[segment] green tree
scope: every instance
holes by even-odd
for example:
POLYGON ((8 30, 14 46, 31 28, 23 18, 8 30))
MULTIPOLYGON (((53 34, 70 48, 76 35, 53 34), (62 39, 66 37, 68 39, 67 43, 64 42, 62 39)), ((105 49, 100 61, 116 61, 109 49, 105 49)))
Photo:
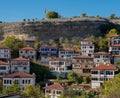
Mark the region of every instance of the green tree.
POLYGON ((34 47, 37 51, 40 47, 40 44, 42 44, 38 41, 36 41, 34 45, 34 47))
POLYGON ((114 35, 120 34, 119 33, 119 31, 118 30, 114 28, 115 29, 111 29, 106 35, 106 38, 108 38, 114 35))
POLYGON ((98 44, 99 50, 107 51, 108 49, 108 40, 106 40, 106 39, 102 37, 98 37, 98 44))
POLYGON ((17 85, 14 81, 12 84, 5 89, 3 90, 3 94, 16 93, 20 92, 20 87, 18 83, 17 85))
POLYGON ((20 40, 16 38, 14 37, 16 36, 9 36, 5 38, 2 43, 0 43, 1 46, 5 46, 12 49, 16 49, 15 50, 23 47, 24 45, 24 43, 20 40))
POLYGON ((81 15, 82 17, 86 17, 86 13, 82 13, 81 15))
POLYGON ((2 87, 3 89, 2 84, 2 80, 0 78, 0 94, 2 91, 2 87))
POLYGON ((110 16, 110 19, 114 19, 115 18, 115 14, 112 13, 110 16))
POLYGON ((33 86, 31 85, 27 85, 25 88, 24 93, 31 98, 44 98, 44 94, 43 93, 40 89, 40 86, 39 85, 33 86))
POLYGON ((72 81, 76 81, 78 78, 77 74, 76 73, 71 71, 71 72, 68 73, 67 78, 72 81))
POLYGON ((72 81, 78 84, 81 83, 82 83, 83 80, 81 75, 71 71, 71 73, 70 71, 67 75, 68 80, 72 81))
POLYGON ((59 38, 59 42, 61 45, 64 41, 64 38, 62 37, 59 38))
POLYGON ((59 18, 59 14, 57 12, 53 11, 48 11, 46 15, 46 18, 50 19, 55 18, 59 18))
POLYGON ((104 83, 103 88, 101 90, 101 97, 99 98, 119 98, 120 96, 120 75, 119 73, 116 77, 111 79, 104 83))

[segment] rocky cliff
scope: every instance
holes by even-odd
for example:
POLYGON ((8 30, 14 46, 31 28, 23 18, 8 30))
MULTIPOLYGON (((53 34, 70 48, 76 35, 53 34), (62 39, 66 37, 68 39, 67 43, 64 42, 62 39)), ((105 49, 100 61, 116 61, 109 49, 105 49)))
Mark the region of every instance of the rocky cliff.
POLYGON ((105 19, 87 18, 76 18, 74 19, 59 19, 45 20, 37 21, 31 22, 33 21, 28 22, 6 23, 0 23, 0 40, 1 40, 7 36, 11 36, 13 35, 21 39, 34 39, 38 38, 42 40, 55 39, 56 39, 62 36, 62 37, 66 37, 70 38, 76 36, 74 37, 79 37, 84 38, 88 37, 92 35, 100 35, 100 31, 99 27, 103 24, 109 24, 109 22, 111 22, 115 24, 118 23, 117 25, 118 27, 119 23, 120 20, 114 20, 110 21, 105 19))

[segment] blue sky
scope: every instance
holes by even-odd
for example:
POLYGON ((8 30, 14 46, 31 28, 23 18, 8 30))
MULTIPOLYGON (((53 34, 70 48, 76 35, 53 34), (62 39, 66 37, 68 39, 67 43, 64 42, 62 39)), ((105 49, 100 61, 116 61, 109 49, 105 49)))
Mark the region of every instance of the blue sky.
POLYGON ((97 15, 105 17, 109 17, 111 13, 113 13, 117 16, 120 16, 120 0, 0 0, 0 21, 12 22, 13 21, 22 21, 24 19, 31 19, 36 18, 41 19, 45 17, 44 9, 46 8, 46 11, 54 11, 58 12, 61 16, 65 17, 80 16, 82 12, 83 14, 84 12, 89 16, 97 16, 97 15))

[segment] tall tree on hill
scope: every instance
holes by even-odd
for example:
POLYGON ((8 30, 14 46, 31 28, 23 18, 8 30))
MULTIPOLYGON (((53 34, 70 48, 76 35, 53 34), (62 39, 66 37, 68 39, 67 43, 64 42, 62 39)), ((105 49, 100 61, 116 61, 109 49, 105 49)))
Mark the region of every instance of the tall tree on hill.
POLYGON ((55 18, 59 18, 59 14, 57 12, 53 11, 48 11, 46 15, 46 18, 51 19, 55 18))
POLYGON ((115 18, 115 14, 111 14, 110 17, 110 19, 114 19, 115 18))
POLYGON ((87 16, 86 13, 82 13, 82 15, 81 13, 82 17, 86 17, 87 16))

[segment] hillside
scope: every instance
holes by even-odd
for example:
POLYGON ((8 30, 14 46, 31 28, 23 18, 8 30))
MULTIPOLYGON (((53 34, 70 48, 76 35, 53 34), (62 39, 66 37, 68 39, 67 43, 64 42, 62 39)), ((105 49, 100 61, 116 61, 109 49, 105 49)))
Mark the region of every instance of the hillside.
POLYGON ((119 22, 120 24, 120 19, 109 20, 107 19, 89 18, 70 18, 68 19, 57 19, 45 20, 37 21, 31 22, 33 21, 27 22, 23 22, 5 23, 0 23, 0 40, 1 40, 5 37, 11 35, 13 35, 19 38, 24 39, 33 39, 38 38, 42 40, 51 39, 56 39, 62 36, 70 38, 74 36, 75 37, 79 37, 84 38, 88 37, 92 35, 100 35, 100 31, 99 27, 104 24, 108 24, 112 22, 113 23, 119 28, 120 28, 119 22))

